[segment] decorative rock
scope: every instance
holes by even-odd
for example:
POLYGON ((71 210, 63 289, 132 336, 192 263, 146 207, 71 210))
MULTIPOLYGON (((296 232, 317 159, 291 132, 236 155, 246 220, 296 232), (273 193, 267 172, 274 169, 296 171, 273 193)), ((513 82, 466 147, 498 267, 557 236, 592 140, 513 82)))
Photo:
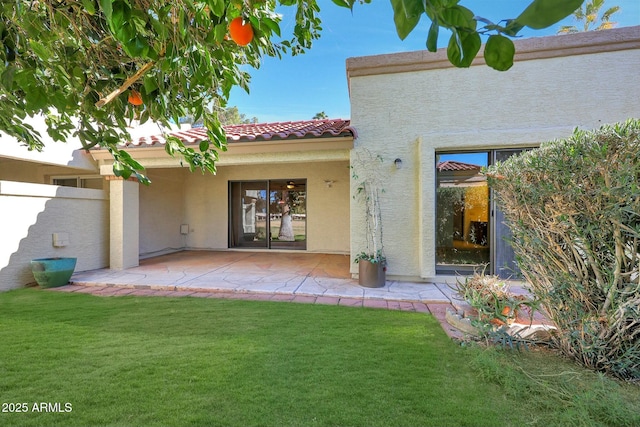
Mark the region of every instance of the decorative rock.
POLYGON ((450 310, 447 310, 445 317, 448 323, 452 326, 456 328, 465 333, 470 334, 475 336, 479 335, 478 329, 471 325, 471 319, 463 317, 461 315, 450 310))
POLYGON ((518 337, 523 339, 547 342, 551 340, 551 335, 557 328, 553 326, 539 324, 533 325, 517 323, 512 323, 507 331, 510 336, 518 337))
MULTIPOLYGON (((521 339, 542 342, 549 342, 556 327, 542 324, 529 325, 531 324, 513 323, 505 330, 507 334, 513 337, 521 339)), ((473 326, 469 317, 464 317, 457 313, 447 309, 445 316, 446 320, 450 325, 464 333, 474 336, 479 336, 480 332, 477 328, 473 326)))

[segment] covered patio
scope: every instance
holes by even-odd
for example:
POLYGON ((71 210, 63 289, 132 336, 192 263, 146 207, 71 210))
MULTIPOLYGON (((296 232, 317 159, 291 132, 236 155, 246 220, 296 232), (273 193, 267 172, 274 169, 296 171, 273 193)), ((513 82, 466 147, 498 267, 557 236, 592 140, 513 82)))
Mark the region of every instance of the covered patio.
POLYGON ((358 285, 358 280, 350 278, 350 255, 305 253, 293 251, 288 252, 230 250, 224 251, 183 251, 142 260, 139 266, 121 270, 102 269, 80 272, 73 275, 71 282, 76 285, 167 290, 267 293, 300 296, 357 298, 401 301, 451 303, 451 291, 446 284, 388 281, 383 288, 366 288, 358 285))

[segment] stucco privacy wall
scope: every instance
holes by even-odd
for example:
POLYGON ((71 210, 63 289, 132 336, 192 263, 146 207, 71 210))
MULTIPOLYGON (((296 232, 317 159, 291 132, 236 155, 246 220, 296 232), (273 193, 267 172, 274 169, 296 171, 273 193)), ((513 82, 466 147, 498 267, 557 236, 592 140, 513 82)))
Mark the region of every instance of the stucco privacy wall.
MULTIPOLYGON (((468 69, 455 69, 446 62, 446 52, 414 52, 347 59, 351 101, 352 123, 359 135, 354 147, 366 147, 386 160, 382 167, 389 171, 381 201, 386 254, 389 260, 388 275, 429 279, 435 277, 435 152, 472 150, 537 145, 544 141, 569 135, 575 127, 590 129, 640 115, 640 26, 620 29, 516 41, 516 64, 507 72, 494 71, 479 61, 468 69), (394 158, 402 158, 403 168, 393 171, 392 165, 394 158)), ((352 255, 364 248, 364 217, 361 206, 353 200, 351 208, 351 229, 352 255)))
POLYGON ((76 271, 81 271, 105 267, 109 264, 109 206, 106 191, 8 181, 0 181, 0 211, 1 215, 0 230, 0 291, 18 287, 34 281, 30 268, 30 261, 35 258, 54 257, 78 257, 76 271), (53 233, 69 233, 69 244, 65 247, 53 247, 53 233))
MULTIPOLYGON (((91 171, 60 166, 48 166, 37 163, 25 161, 1 158, 0 156, 0 180, 37 183, 46 184, 50 183, 51 176, 71 176, 88 175, 92 172, 93 175, 98 175, 97 168, 95 168, 91 171)), ((12 144, 13 142, 3 142, 3 144, 12 144)))

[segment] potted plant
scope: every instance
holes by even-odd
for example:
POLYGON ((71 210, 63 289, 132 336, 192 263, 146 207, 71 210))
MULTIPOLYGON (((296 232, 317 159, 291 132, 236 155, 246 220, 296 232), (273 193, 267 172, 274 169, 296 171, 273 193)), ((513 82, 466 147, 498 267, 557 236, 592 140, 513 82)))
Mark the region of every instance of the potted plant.
POLYGON ((352 158, 352 180, 357 183, 353 198, 361 201, 364 205, 365 223, 365 234, 366 238, 365 249, 356 256, 354 261, 359 265, 359 285, 367 287, 381 287, 385 285, 386 277, 386 258, 384 254, 382 235, 382 222, 380 206, 381 179, 379 170, 375 165, 382 162, 382 158, 378 155, 374 156, 370 151, 362 148, 352 158))
POLYGON ((361 252, 356 256, 355 261, 359 266, 359 285, 367 287, 384 287, 386 280, 386 259, 380 252, 375 254, 361 252))
POLYGON ((34 277, 39 286, 43 288, 57 287, 65 285, 68 283, 75 269, 77 258, 67 257, 56 257, 52 258, 45 258, 35 259, 31 261, 31 266, 34 277))

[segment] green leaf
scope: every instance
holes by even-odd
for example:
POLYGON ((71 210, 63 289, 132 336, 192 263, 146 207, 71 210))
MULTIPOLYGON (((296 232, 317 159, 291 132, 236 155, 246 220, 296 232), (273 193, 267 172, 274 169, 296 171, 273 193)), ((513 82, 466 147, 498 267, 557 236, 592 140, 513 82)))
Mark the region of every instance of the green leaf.
POLYGON ((506 35, 511 37, 515 37, 517 34, 524 26, 518 23, 518 21, 514 19, 508 19, 510 20, 506 20, 506 26, 502 29, 502 33, 506 35))
POLYGON ((200 151, 204 153, 205 152, 208 150, 210 145, 208 140, 205 140, 200 142, 199 147, 200 151))
POLYGON ((149 50, 149 46, 146 40, 142 36, 138 35, 128 42, 121 44, 126 53, 132 57, 145 57, 149 50))
POLYGON ((264 18, 259 22, 267 27, 278 36, 280 37, 281 33, 279 24, 275 21, 268 18, 264 18))
POLYGON ((127 165, 129 166, 133 169, 139 171, 143 171, 144 169, 144 167, 138 162, 134 159, 130 157, 126 160, 127 165))
POLYGON ((484 51, 484 58, 487 64, 492 68, 499 71, 505 71, 512 67, 515 53, 515 48, 513 42, 508 38, 501 35, 491 35, 486 43, 484 51))
POLYGON ((129 179, 133 172, 132 170, 125 167, 121 173, 121 177, 126 180, 129 179))
POLYGON ((82 3, 85 10, 88 14, 93 16, 95 13, 95 8, 94 1, 92 0, 82 0, 82 3))
POLYGON ((146 93, 149 94, 153 92, 158 89, 158 83, 155 75, 148 74, 144 76, 143 82, 143 86, 145 90, 146 93))
POLYGON ((332 0, 333 3, 341 7, 350 8, 352 11, 355 0, 332 0))
POLYGON ((439 25, 437 19, 434 19, 430 27, 429 31, 426 45, 427 49, 431 52, 437 52, 437 42, 439 30, 439 25))
POLYGON ((221 43, 224 39, 224 38, 227 33, 227 26, 224 24, 220 24, 215 26, 215 39, 216 41, 221 43))
POLYGON ((114 2, 112 7, 113 7, 111 14, 111 18, 109 21, 109 25, 114 33, 118 31, 124 25, 126 20, 125 13, 125 9, 122 2, 114 2))
POLYGON ((164 148, 165 148, 165 152, 171 156, 175 155, 174 154, 174 151, 172 145, 167 142, 166 141, 164 148))
POLYGON ((138 173, 136 173, 136 176, 139 182, 147 186, 148 186, 151 184, 151 180, 146 176, 142 174, 138 173))
POLYGON ((75 79, 83 85, 86 79, 84 72, 80 67, 77 66, 72 69, 72 74, 75 79))
POLYGON ((131 12, 131 16, 129 20, 129 24, 133 26, 137 33, 145 34, 147 30, 146 29, 148 21, 148 15, 138 10, 134 10, 131 12))
POLYGON ((131 38, 126 36, 133 28, 128 23, 131 13, 130 8, 122 1, 114 1, 112 7, 111 17, 107 19, 110 29, 119 40, 123 41, 131 38))
POLYGON ((480 36, 477 32, 467 33, 461 33, 454 29, 447 50, 447 55, 449 60, 455 67, 468 68, 477 54, 481 46, 481 41, 480 36))
POLYGON ((119 150, 118 153, 120 160, 125 162, 131 159, 131 155, 128 152, 119 150))
POLYGON ((113 164, 113 170, 114 174, 116 177, 120 177, 123 175, 124 171, 124 166, 120 162, 116 160, 113 164))
POLYGON ((47 62, 50 58, 50 51, 44 47, 41 43, 35 40, 30 40, 29 43, 32 49, 37 56, 41 59, 47 62))
POLYGON ((166 26, 165 26, 158 20, 153 17, 149 17, 149 21, 154 30, 156 34, 156 40, 166 40, 166 39, 168 35, 168 30, 166 26))
POLYGON ((33 111, 38 110, 45 109, 50 102, 52 101, 47 94, 47 93, 43 88, 39 86, 34 85, 26 91, 25 97, 29 105, 28 107, 33 111))
POLYGON ((100 6, 104 14, 106 19, 109 21, 111 19, 112 13, 112 0, 100 0, 100 6))
POLYGON ((215 16, 219 17, 223 17, 225 12, 225 5, 224 0, 210 0, 208 3, 211 9, 215 16))
POLYGON ((425 11, 423 2, 420 0, 391 0, 394 13, 394 20, 397 33, 400 39, 404 40, 417 25, 422 15, 425 11))
POLYGON ((13 91, 13 86, 14 76, 17 69, 16 65, 9 65, 4 71, 0 77, 0 81, 8 93, 13 91))
POLYGON ((442 11, 440 15, 441 19, 441 25, 451 28, 464 29, 475 31, 477 26, 477 22, 474 18, 473 12, 464 7, 456 5, 457 6, 450 7, 442 11))
POLYGON ((541 29, 546 28, 554 24, 573 13, 577 9, 581 6, 584 0, 534 0, 515 20, 520 24, 535 29, 541 29))

